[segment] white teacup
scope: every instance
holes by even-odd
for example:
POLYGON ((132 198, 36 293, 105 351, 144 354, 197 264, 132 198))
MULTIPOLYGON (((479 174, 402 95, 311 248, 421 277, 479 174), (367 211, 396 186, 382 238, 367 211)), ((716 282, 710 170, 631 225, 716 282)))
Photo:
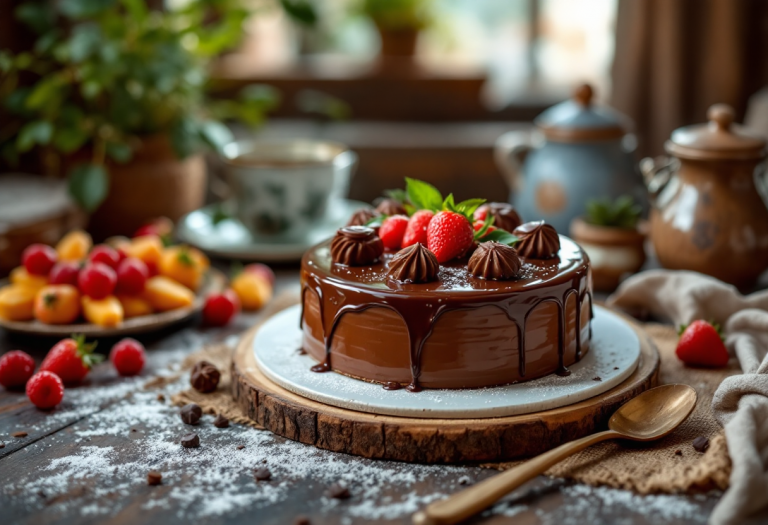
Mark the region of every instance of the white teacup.
POLYGON ((254 237, 273 240, 277 237, 288 240, 304 237, 311 228, 324 220, 338 202, 348 194, 350 181, 357 163, 357 155, 342 144, 326 141, 297 139, 282 141, 267 141, 247 140, 230 143, 224 147, 225 171, 236 216, 254 237))

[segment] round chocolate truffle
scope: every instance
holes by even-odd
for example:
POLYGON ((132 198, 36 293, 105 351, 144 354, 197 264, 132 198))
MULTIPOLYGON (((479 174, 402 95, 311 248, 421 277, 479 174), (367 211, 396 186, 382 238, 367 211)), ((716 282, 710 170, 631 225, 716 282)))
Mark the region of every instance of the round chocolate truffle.
POLYGON ((518 274, 522 265, 522 262, 515 249, 507 245, 494 241, 480 243, 468 261, 468 272, 472 275, 481 279, 494 280, 507 280, 515 278, 518 274))
POLYGON ((331 245, 331 256, 334 263, 349 266, 361 266, 374 263, 379 259, 384 250, 383 242, 373 229, 365 226, 345 226, 337 231, 336 235, 333 239, 331 245))
POLYGON ((362 208, 355 212, 350 218, 346 226, 366 226, 371 220, 379 215, 374 209, 365 207, 367 208, 362 208))
POLYGON ((388 198, 384 199, 377 205, 376 210, 379 214, 387 216, 400 215, 407 215, 406 211, 402 204, 398 201, 393 199, 388 198))
POLYGON ((486 213, 486 217, 489 212, 494 219, 493 225, 498 228, 511 232, 516 228, 522 224, 522 220, 520 216, 512 205, 508 203, 498 202, 494 202, 481 205, 477 212, 486 213))
POLYGON ((554 227, 542 221, 532 221, 524 224, 515 229, 513 233, 519 240, 515 247, 518 254, 524 258, 535 259, 550 259, 556 257, 560 249, 560 239, 554 227))
POLYGON ((392 280, 402 283, 426 283, 436 280, 439 272, 439 264, 435 255, 421 243, 416 243, 397 252, 390 262, 387 277, 392 280))

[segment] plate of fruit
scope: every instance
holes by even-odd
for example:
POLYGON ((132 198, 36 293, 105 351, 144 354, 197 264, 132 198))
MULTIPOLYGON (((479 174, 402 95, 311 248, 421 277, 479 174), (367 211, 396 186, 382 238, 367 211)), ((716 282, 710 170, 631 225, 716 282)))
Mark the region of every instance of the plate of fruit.
POLYGON ((32 244, 22 254, 22 265, 14 269, 7 280, 0 282, 0 326, 10 331, 38 335, 65 336, 74 333, 90 336, 116 336, 156 330, 187 319, 203 308, 207 296, 224 290, 226 283, 225 275, 211 267, 206 256, 195 248, 183 245, 166 245, 159 231, 145 229, 132 239, 121 237, 109 239, 103 244, 94 245, 86 232, 78 230, 70 232, 55 246, 32 244))

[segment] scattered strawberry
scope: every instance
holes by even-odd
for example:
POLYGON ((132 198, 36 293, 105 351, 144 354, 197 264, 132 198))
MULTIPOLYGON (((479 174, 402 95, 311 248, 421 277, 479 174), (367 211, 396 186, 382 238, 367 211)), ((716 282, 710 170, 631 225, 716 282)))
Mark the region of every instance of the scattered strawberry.
POLYGON ((473 228, 466 216, 460 213, 449 211, 441 211, 435 215, 429 224, 427 231, 428 249, 434 253, 439 263, 444 263, 461 256, 473 245, 473 228))
MULTIPOLYGON (((473 214, 473 218, 476 224, 478 220, 482 224, 485 220, 487 216, 488 212, 490 208, 488 204, 483 204, 485 205, 480 206, 475 210, 473 214)), ((475 229, 477 232, 477 227, 475 229)))
POLYGON ((702 320, 697 320, 688 325, 679 327, 680 337, 676 350, 677 357, 687 365, 716 368, 725 367, 728 363, 729 355, 724 343, 718 326, 702 320))
POLYGON ((275 283, 275 277, 274 273, 269 266, 261 263, 254 263, 248 265, 243 268, 243 271, 247 272, 251 272, 260 275, 267 280, 272 287, 275 283))
POLYGON ((56 406, 62 401, 64 393, 64 386, 61 379, 54 373, 47 371, 40 371, 29 379, 26 385, 26 394, 30 401, 37 407, 41 409, 50 409, 56 406))
POLYGON ((119 263, 116 274, 117 278, 116 289, 118 293, 129 295, 135 295, 141 293, 144 289, 149 276, 149 271, 146 264, 138 258, 128 257, 119 263))
POLYGON ((206 300, 203 310, 203 318, 205 323, 212 326, 223 326, 229 323, 241 309, 240 301, 236 293, 230 289, 226 289, 223 293, 210 295, 206 300))
POLYGON ((159 217, 146 223, 137 229, 133 236, 134 238, 149 235, 155 235, 161 238, 164 242, 170 239, 174 226, 172 221, 166 217, 159 217))
POLYGON ((116 269, 120 261, 120 255, 115 249, 110 246, 105 244, 101 244, 94 247, 88 255, 88 261, 92 263, 101 263, 106 265, 113 269, 116 269))
POLYGON ((81 335, 59 341, 47 354, 39 370, 56 373, 65 384, 72 384, 81 382, 88 373, 93 365, 101 361, 103 356, 93 353, 96 343, 85 344, 85 336, 81 335))
POLYGON ((81 292, 86 295, 94 299, 102 299, 112 294, 115 288, 117 281, 117 276, 114 270, 110 267, 102 263, 97 262, 95 263, 88 263, 79 274, 78 279, 78 285, 81 292))
POLYGON ((138 375, 144 367, 145 361, 145 350, 142 344, 134 339, 130 338, 125 338, 114 345, 110 352, 109 359, 117 371, 120 376, 131 376, 138 375))
POLYGON ((379 235, 386 249, 395 250, 401 249, 404 235, 409 222, 408 216, 402 215, 394 215, 384 219, 384 220, 379 230, 379 235))
POLYGON ((0 384, 8 389, 23 387, 34 373, 35 363, 31 356, 24 352, 19 350, 15 350, 7 353, 0 357, 0 384))
POLYGON ((56 251, 52 247, 42 244, 32 244, 25 249, 22 254, 22 262, 28 273, 34 275, 48 276, 51 270, 57 261, 58 256, 56 251))
POLYGON ((77 286, 78 284, 78 277, 80 270, 80 263, 73 261, 60 261, 53 266, 48 276, 48 280, 50 285, 67 284, 77 286))
MULTIPOLYGON (((477 232, 481 230, 483 228, 485 219, 484 218, 481 220, 479 219, 474 221, 473 226, 474 231, 477 232)), ((496 230, 497 228, 491 225, 486 230, 485 234, 487 234, 496 230)))
POLYGON ((421 210, 414 213, 411 217, 406 228, 402 242, 402 247, 404 248, 417 243, 420 243, 426 246, 427 244, 427 227, 434 216, 434 212, 427 210, 421 210))

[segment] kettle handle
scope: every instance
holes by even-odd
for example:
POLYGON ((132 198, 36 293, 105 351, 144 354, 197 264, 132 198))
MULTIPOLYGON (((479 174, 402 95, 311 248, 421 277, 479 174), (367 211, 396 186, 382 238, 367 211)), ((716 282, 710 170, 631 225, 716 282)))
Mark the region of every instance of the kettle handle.
POLYGON ((640 161, 639 166, 641 172, 652 203, 661 191, 669 184, 672 174, 679 168, 679 162, 676 158, 665 156, 660 156, 654 158, 648 157, 644 158, 640 161))
POLYGON ((513 192, 519 191, 521 185, 520 177, 522 166, 526 156, 533 148, 533 139, 531 131, 527 130, 515 130, 506 133, 499 137, 496 142, 494 148, 494 159, 506 182, 510 190, 513 192))

